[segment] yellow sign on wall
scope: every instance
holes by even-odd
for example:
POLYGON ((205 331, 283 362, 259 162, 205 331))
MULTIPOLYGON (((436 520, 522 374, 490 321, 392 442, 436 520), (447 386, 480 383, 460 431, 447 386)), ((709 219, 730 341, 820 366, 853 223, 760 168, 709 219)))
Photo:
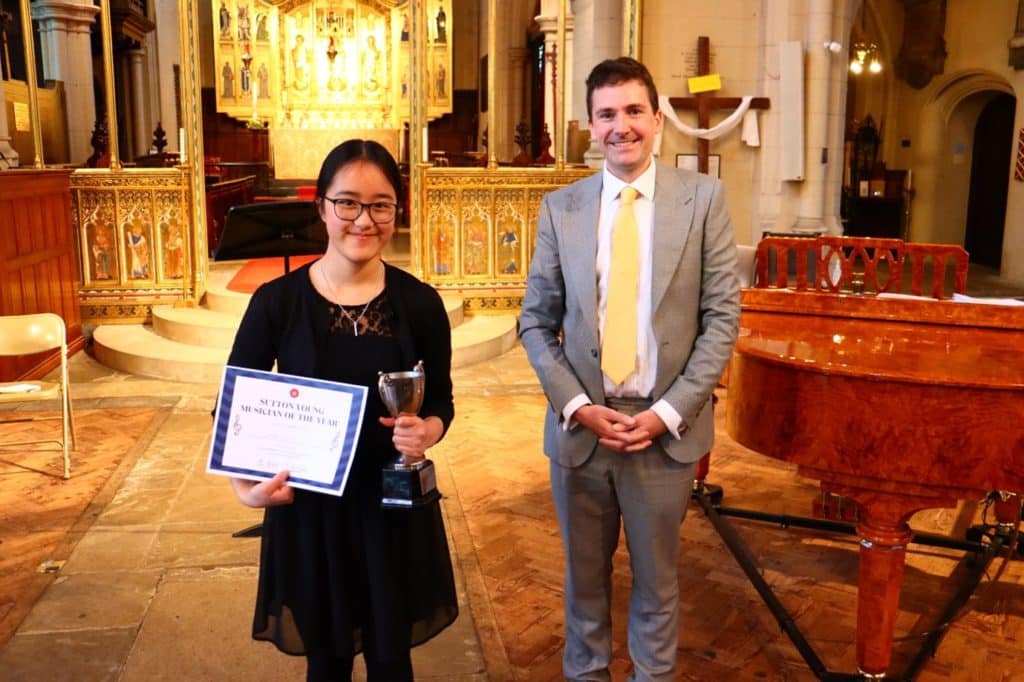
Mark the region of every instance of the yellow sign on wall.
POLYGON ((688 78, 688 89, 691 94, 696 94, 703 92, 718 90, 722 88, 721 78, 719 74, 712 74, 708 75, 688 78))
POLYGON ((28 104, 23 102, 13 102, 14 112, 14 119, 15 131, 20 132, 29 132, 31 129, 29 110, 28 104))

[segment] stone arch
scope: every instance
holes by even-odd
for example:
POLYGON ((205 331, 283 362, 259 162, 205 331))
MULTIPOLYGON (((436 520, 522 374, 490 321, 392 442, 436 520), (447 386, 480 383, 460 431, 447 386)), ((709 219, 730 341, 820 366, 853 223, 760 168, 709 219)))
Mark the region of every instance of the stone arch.
POLYGON ((915 192, 908 238, 915 241, 963 244, 968 200, 973 133, 978 116, 985 105, 1001 92, 1016 97, 1014 89, 1005 78, 994 72, 981 69, 966 69, 937 79, 921 112, 913 164, 915 192))

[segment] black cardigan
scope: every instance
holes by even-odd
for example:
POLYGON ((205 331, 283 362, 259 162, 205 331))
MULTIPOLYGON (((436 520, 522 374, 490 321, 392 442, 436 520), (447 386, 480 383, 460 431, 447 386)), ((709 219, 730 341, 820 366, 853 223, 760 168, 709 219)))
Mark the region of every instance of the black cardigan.
MULTIPOLYGON (((260 286, 253 295, 235 338, 228 364, 236 366, 269 371, 277 362, 277 372, 323 379, 319 361, 327 351, 327 325, 322 313, 310 310, 311 304, 317 300, 309 274, 310 264, 260 286)), ((421 417, 435 416, 441 419, 445 433, 454 416, 451 376, 451 333, 449 321, 441 298, 435 290, 404 271, 385 263, 385 292, 394 312, 392 334, 399 344, 403 367, 411 370, 419 360, 423 360, 426 379, 421 417)))

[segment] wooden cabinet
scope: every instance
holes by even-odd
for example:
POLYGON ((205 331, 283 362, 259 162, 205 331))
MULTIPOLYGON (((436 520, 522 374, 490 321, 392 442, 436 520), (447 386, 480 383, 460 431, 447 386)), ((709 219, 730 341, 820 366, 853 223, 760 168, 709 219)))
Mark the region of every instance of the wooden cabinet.
MULTIPOLYGON (((62 316, 67 327, 69 351, 75 351, 85 345, 78 299, 79 281, 75 235, 71 222, 70 171, 56 170, 19 169, 0 172, 0 315, 52 312, 62 316)), ((59 352, 15 358, 0 358, 0 381, 39 377, 59 365, 59 352)))

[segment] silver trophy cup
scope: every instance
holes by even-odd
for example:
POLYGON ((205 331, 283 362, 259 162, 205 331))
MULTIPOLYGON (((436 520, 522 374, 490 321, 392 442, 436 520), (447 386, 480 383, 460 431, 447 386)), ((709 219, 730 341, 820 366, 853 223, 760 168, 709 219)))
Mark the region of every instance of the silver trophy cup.
MULTIPOLYGON (((400 456, 382 470, 382 506, 390 508, 411 508, 428 504, 439 496, 436 487, 436 477, 433 463, 427 459, 411 464, 405 464, 400 456)), ((390 415, 395 418, 402 414, 418 414, 423 401, 425 384, 425 375, 422 360, 410 371, 379 373, 378 388, 380 396, 390 415)))

